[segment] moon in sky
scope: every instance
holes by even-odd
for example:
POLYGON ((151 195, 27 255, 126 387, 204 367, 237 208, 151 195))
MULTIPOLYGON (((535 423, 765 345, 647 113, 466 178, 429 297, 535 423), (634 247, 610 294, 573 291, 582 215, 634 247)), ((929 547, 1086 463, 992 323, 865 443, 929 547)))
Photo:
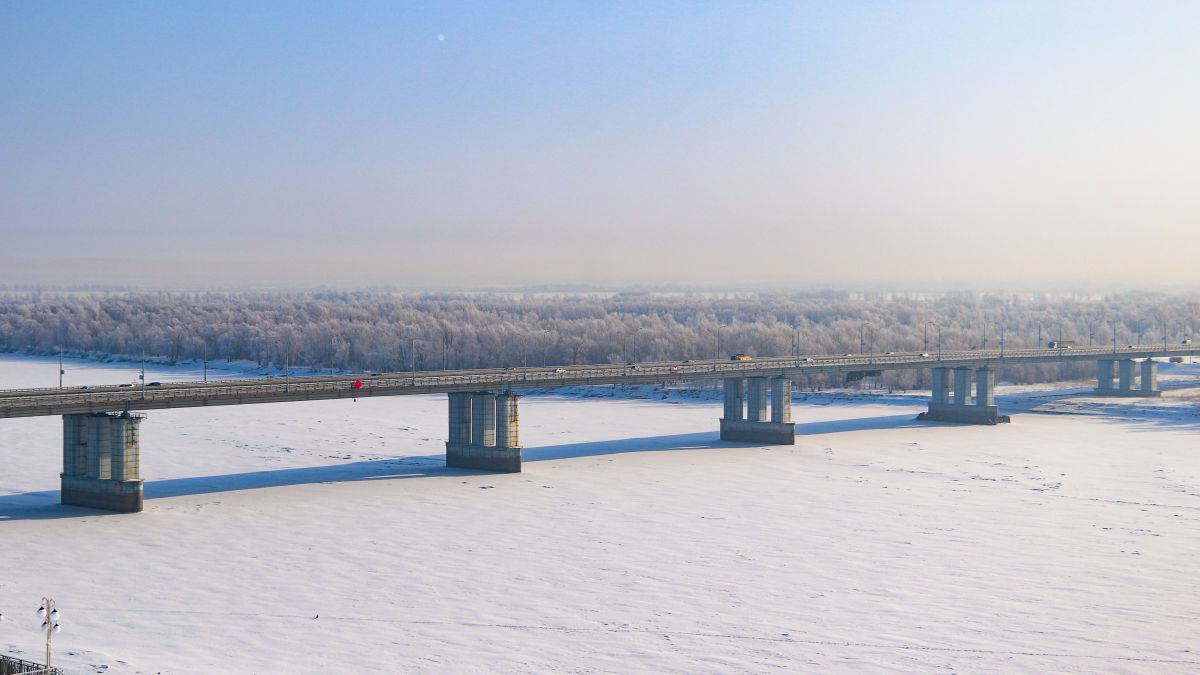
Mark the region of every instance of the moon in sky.
POLYGON ((444 41, 445 39, 445 35, 443 34, 438 34, 436 38, 439 41, 444 41))

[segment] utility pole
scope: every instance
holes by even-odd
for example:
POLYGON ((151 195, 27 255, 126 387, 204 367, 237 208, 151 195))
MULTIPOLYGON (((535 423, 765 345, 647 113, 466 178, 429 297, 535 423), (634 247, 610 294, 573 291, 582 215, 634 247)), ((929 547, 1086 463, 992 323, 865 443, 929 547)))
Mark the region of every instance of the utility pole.
POLYGON ((448 361, 448 336, 447 331, 443 330, 442 352, 443 352, 442 366, 442 370, 446 371, 448 367, 447 365, 448 361))

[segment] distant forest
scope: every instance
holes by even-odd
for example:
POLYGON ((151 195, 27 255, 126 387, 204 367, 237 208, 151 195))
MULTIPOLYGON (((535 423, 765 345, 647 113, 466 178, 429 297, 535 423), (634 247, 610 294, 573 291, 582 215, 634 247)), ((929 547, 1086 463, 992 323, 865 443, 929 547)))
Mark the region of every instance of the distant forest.
MULTIPOLYGON (((937 350, 939 338, 944 350, 1010 346, 1031 347, 1059 337, 1085 345, 1117 343, 1180 342, 1200 323, 1198 297, 1159 294, 1057 295, 957 293, 919 294, 828 292, 764 293, 546 293, 228 292, 177 293, 33 292, 0 293, 0 350, 41 354, 65 353, 103 359, 135 358, 142 353, 165 361, 249 360, 258 364, 352 371, 394 371, 468 368, 552 364, 633 362, 726 357, 735 352, 758 356, 937 350)), ((1087 376, 1091 371, 1083 366, 1031 365, 1001 370, 1002 381, 1033 382, 1087 376)), ((887 374, 881 385, 892 387, 922 386, 928 374, 903 371, 887 374)), ((799 386, 833 386, 840 383, 815 377, 799 386)))

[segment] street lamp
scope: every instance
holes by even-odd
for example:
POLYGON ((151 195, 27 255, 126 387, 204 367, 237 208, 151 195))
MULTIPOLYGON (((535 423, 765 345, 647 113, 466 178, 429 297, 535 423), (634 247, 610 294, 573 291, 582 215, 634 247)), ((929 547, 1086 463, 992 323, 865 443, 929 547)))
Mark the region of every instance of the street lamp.
POLYGON ((928 352, 929 348, 928 328, 930 324, 931 325, 937 326, 937 324, 931 321, 926 320, 923 330, 923 343, 924 345, 923 352, 928 352))
POLYGON ((411 338, 411 362, 412 384, 414 387, 416 383, 416 345, 418 341, 416 338, 411 338))
POLYGON ((548 330, 543 330, 545 337, 543 344, 543 368, 547 367, 547 351, 550 340, 551 331, 547 329, 548 330))
POLYGON ((285 392, 290 392, 290 340, 286 341, 276 340, 277 346, 284 350, 285 362, 285 392))
MULTIPOLYGON (((927 322, 927 326, 932 324, 937 330, 937 359, 940 361, 942 358, 942 330, 940 325, 936 323, 932 322, 927 322)), ((927 339, 926 342, 927 345, 927 339)))
POLYGON ((37 612, 38 617, 42 620, 41 630, 46 633, 46 669, 51 672, 51 651, 52 635, 60 632, 61 628, 59 622, 60 615, 55 605, 54 600, 43 597, 37 612))

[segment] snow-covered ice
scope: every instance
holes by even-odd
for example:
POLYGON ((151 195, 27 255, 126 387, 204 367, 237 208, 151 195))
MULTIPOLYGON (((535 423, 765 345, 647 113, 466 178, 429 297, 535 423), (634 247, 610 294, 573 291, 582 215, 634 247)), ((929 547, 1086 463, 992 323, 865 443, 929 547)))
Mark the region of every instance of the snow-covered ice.
MULTIPOLYGON (((1044 386, 1001 389, 1012 423, 989 428, 914 422, 924 403, 916 397, 811 396, 794 406, 798 437, 795 447, 758 447, 717 441, 720 401, 697 397, 601 398, 535 394, 521 403, 524 474, 498 475, 444 469, 445 397, 407 397, 152 411, 141 429, 146 512, 120 515, 56 505, 61 452, 60 417, 0 421, 0 651, 34 659, 43 649, 33 613, 41 596, 52 595, 63 613, 64 631, 55 638, 57 662, 78 673, 517 672, 1108 672, 1179 673, 1200 671, 1200 415, 1196 389, 1172 390, 1161 400, 1066 398, 1044 386)), ((56 361, 0 357, 0 387, 56 385, 56 361)), ((137 366, 74 362, 70 383, 133 380, 137 366)), ((1164 367, 1164 380, 1186 385, 1196 366, 1164 367)), ((196 377, 195 370, 154 366, 150 379, 196 377)))

